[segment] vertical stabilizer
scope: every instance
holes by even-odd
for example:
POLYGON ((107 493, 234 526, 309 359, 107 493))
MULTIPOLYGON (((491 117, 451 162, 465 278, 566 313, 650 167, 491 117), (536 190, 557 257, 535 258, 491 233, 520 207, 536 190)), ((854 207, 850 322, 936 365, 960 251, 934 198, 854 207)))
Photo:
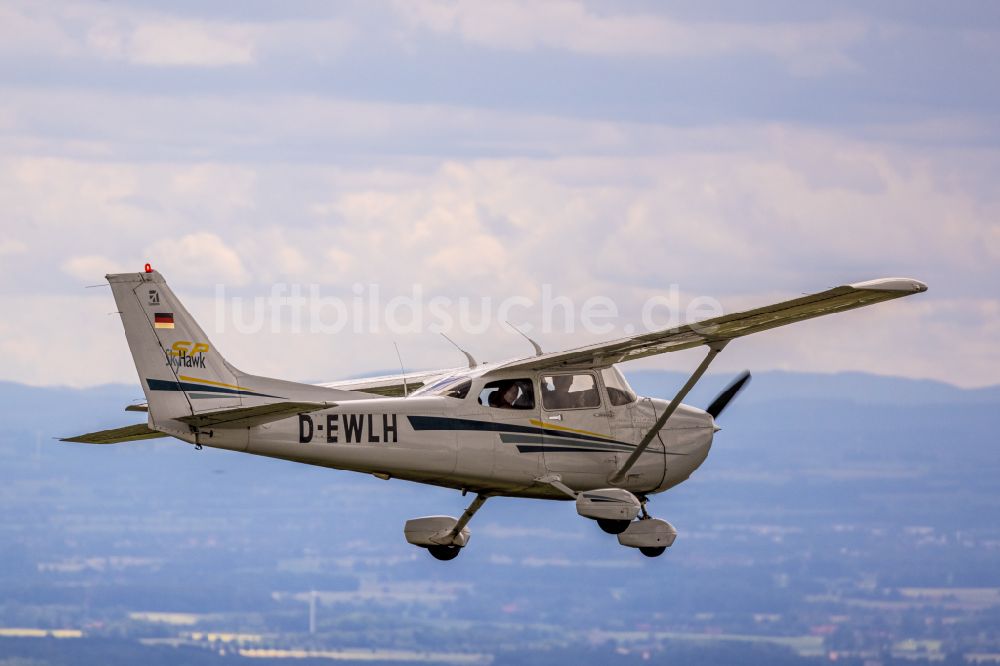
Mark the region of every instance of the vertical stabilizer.
POLYGON ((198 324, 181 303, 158 272, 150 270, 146 272, 107 275, 122 319, 127 339, 149 407, 150 420, 156 425, 168 420, 212 410, 240 407, 246 390, 237 383, 240 373, 227 363, 198 324))

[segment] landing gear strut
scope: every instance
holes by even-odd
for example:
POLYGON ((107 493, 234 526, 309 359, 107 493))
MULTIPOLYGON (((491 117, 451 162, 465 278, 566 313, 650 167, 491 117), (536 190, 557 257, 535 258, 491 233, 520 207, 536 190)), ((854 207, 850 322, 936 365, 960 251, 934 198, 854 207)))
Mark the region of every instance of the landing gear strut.
POLYGON ((619 543, 623 546, 638 549, 646 557, 659 557, 674 541, 678 532, 668 522, 651 517, 646 508, 648 497, 644 494, 634 495, 623 488, 609 488, 577 492, 562 483, 559 475, 549 475, 535 480, 550 485, 576 500, 578 514, 596 521, 601 530, 610 534, 617 535, 619 543))

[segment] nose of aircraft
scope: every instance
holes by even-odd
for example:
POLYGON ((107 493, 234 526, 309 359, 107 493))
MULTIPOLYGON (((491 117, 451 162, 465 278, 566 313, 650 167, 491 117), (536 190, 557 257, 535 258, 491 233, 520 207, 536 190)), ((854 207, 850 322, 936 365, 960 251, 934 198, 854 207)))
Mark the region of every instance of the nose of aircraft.
POLYGON ((717 428, 711 415, 699 408, 689 405, 682 405, 660 431, 660 438, 673 455, 691 455, 706 452, 711 445, 714 433, 717 428))
POLYGON ((700 448, 706 457, 710 448, 714 439, 714 434, 722 429, 716 424, 712 415, 706 412, 705 416, 707 419, 710 427, 705 428, 700 448))

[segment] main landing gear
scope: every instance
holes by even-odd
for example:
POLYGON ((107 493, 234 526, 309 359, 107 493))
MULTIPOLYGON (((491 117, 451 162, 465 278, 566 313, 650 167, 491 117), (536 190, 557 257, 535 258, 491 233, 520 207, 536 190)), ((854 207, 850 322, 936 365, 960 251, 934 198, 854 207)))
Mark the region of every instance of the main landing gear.
POLYGON ((461 547, 453 545, 432 545, 427 547, 428 552, 437 560, 448 561, 456 558, 461 551, 461 547))
POLYGON ((407 521, 404 528, 404 535, 409 543, 426 549, 436 559, 446 561, 454 559, 468 543, 470 534, 467 524, 488 498, 488 494, 478 494, 459 519, 448 516, 430 516, 407 521))
MULTIPOLYGON (((624 489, 614 488, 577 492, 568 488, 557 478, 545 478, 546 482, 575 498, 577 511, 580 515, 594 520, 604 532, 616 535, 621 545, 639 550, 645 557, 659 557, 672 545, 677 535, 676 529, 668 522, 651 517, 646 510, 647 497, 639 497, 624 489)), ((407 521, 404 528, 405 537, 409 543, 424 548, 437 560, 448 561, 457 557, 471 538, 467 524, 490 496, 480 492, 459 519, 449 516, 428 516, 407 521)))

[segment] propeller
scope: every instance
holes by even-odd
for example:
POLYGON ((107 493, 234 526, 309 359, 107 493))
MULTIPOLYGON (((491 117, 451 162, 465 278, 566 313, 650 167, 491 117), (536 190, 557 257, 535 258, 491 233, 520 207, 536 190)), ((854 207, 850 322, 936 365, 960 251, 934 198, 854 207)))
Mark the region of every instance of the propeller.
POLYGON ((728 405, 745 387, 749 382, 752 374, 748 371, 744 371, 731 383, 721 392, 719 393, 706 410, 713 418, 713 420, 718 418, 728 405))

